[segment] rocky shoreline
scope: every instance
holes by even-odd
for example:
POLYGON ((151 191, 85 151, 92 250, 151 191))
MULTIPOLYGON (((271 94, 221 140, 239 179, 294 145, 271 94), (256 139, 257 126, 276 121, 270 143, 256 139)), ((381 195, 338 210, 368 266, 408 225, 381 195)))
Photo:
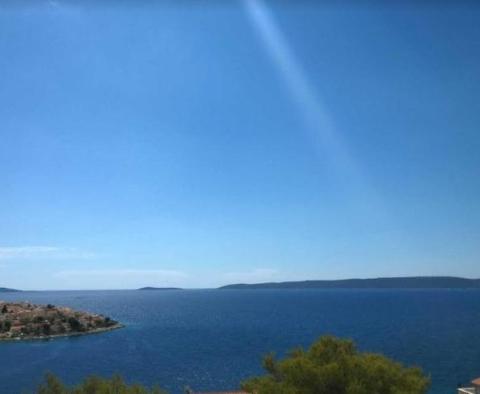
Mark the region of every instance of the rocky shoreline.
POLYGON ((75 332, 45 336, 18 337, 0 337, 0 342, 27 341, 47 340, 51 340, 61 338, 82 336, 98 334, 106 332, 111 331, 125 327, 125 326, 121 324, 116 325, 111 327, 105 328, 101 328, 85 332, 75 332))
POLYGON ((27 302, 8 303, 0 301, 0 341, 39 340, 47 340, 64 337, 95 334, 110 331, 124 327, 122 324, 106 316, 73 310, 67 307, 60 307, 49 304, 47 305, 38 305, 27 302))

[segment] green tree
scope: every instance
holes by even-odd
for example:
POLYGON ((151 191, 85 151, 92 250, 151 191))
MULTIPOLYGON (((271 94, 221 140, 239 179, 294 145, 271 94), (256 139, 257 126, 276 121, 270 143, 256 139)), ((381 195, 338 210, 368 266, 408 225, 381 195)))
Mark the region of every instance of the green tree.
POLYGON ((73 387, 69 387, 63 384, 57 377, 50 373, 45 376, 44 380, 38 388, 35 394, 165 394, 165 392, 157 388, 150 389, 137 384, 129 385, 118 375, 114 376, 110 379, 107 379, 94 376, 86 378, 83 382, 78 385, 73 387))
POLYGON ((68 320, 68 322, 70 326, 73 331, 81 331, 83 327, 81 323, 77 318, 73 317, 69 317, 68 320))
POLYGON ((45 376, 44 380, 37 390, 37 394, 68 394, 68 389, 57 377, 50 373, 45 376))
POLYGON ((249 393, 262 394, 405 394, 423 394, 427 392, 429 385, 429 379, 417 368, 407 368, 379 354, 363 353, 359 352, 352 341, 339 339, 329 336, 321 338, 306 351, 299 349, 292 351, 286 359, 278 361, 271 353, 264 358, 263 365, 267 373, 265 376, 257 377, 248 380, 242 384, 242 388, 249 393))
POLYGON ((51 333, 51 327, 49 323, 45 323, 44 325, 43 323, 42 330, 44 335, 50 335, 51 333))
POLYGON ((45 317, 40 315, 36 316, 35 316, 33 320, 34 323, 41 323, 45 321, 45 317))

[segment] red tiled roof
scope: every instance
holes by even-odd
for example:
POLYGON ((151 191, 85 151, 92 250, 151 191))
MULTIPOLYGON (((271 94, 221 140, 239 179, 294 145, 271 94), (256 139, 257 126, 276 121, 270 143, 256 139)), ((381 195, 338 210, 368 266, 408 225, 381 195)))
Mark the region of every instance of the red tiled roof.
POLYGON ((476 386, 480 386, 480 378, 478 378, 474 380, 473 379, 472 384, 474 384, 476 386))

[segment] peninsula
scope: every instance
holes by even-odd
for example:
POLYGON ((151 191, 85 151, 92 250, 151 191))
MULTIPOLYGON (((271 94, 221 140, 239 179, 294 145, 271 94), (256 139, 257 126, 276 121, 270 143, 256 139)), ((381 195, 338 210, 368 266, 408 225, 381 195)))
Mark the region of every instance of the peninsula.
POLYGON ((471 279, 455 277, 393 277, 389 278, 357 279, 331 280, 316 280, 260 283, 254 284, 233 284, 221 287, 219 289, 311 289, 315 288, 334 289, 480 289, 480 279, 471 279))
POLYGON ((77 311, 67 307, 60 307, 49 304, 47 305, 37 305, 27 302, 6 302, 0 301, 0 341, 7 340, 46 339, 64 336, 69 336, 82 335, 103 332, 123 327, 120 323, 102 315, 88 313, 77 311))
POLYGON ((10 288, 0 287, 0 293, 5 292, 20 292, 20 290, 12 289, 10 288))

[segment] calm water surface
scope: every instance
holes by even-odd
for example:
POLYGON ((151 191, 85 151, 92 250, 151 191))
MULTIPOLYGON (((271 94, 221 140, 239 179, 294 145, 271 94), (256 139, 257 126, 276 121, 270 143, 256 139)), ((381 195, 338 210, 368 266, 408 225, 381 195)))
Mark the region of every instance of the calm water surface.
POLYGON ((362 350, 378 351, 406 363, 420 365, 432 378, 432 393, 439 394, 455 393, 456 384, 480 376, 480 290, 205 290, 160 292, 136 291, 99 291, 31 292, 0 295, 3 300, 27 300, 38 303, 50 303, 108 315, 126 324, 127 328, 103 334, 54 340, 13 343, 0 343, 0 394, 15 394, 36 387, 45 371, 52 371, 69 383, 76 383, 89 374, 109 375, 120 372, 130 382, 139 382, 149 385, 157 384, 173 393, 180 393, 186 385, 196 390, 219 390, 236 388, 243 379, 261 372, 261 355, 272 350, 281 356, 287 350, 298 345, 307 346, 320 335, 329 334, 353 338, 362 350))

